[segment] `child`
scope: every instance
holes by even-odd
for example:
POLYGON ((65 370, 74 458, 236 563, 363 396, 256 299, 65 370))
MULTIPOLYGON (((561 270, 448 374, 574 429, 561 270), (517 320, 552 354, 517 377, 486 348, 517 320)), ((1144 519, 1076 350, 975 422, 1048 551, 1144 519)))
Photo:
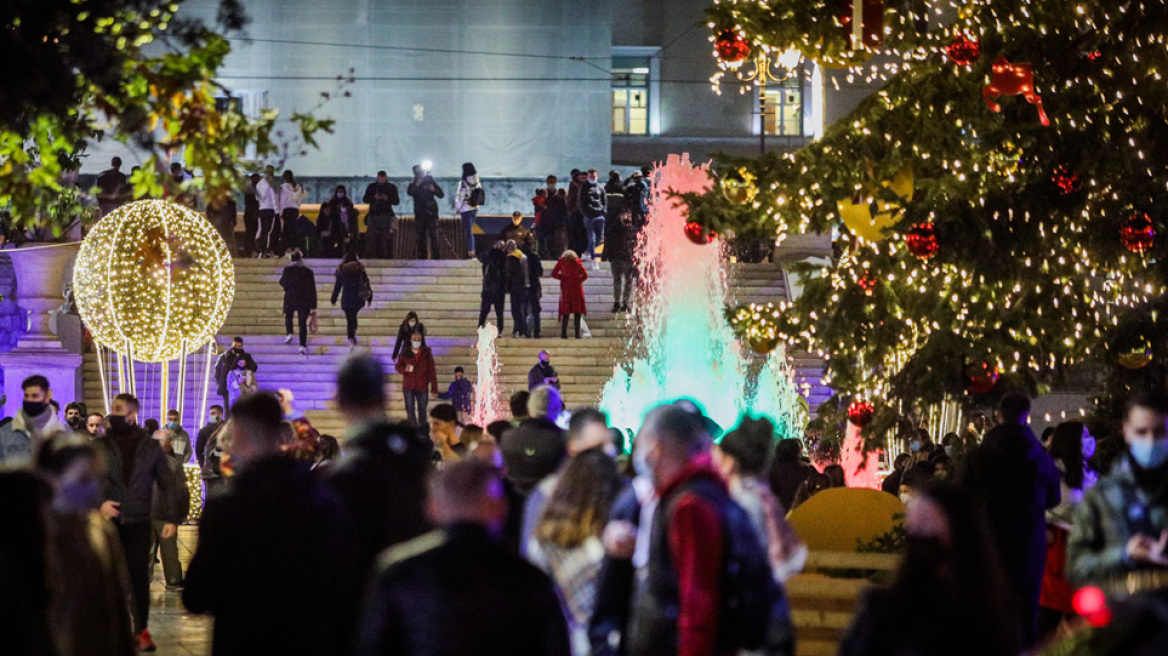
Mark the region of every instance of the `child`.
POLYGON ((459 366, 454 369, 455 378, 450 385, 447 392, 439 395, 438 399, 450 401, 458 413, 458 421, 465 425, 470 420, 473 409, 474 386, 464 375, 464 368, 459 366))
POLYGON ((247 368, 247 360, 241 358, 237 363, 236 368, 229 372, 227 383, 229 395, 229 405, 233 407, 237 401, 241 396, 253 393, 259 389, 253 372, 247 368))
POLYGON ((533 231, 538 234, 539 230, 540 222, 544 210, 547 204, 547 188, 537 188, 535 191, 535 196, 531 199, 533 204, 534 216, 533 231))

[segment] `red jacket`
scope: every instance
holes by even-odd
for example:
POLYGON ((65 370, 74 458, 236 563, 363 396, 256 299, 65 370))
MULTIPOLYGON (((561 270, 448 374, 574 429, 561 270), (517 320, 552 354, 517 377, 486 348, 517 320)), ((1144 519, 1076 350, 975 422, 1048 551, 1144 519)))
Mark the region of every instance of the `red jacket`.
POLYGON ((583 289, 583 283, 588 277, 588 273, 579 259, 567 259, 561 258, 556 264, 550 276, 560 281, 561 293, 559 308, 559 315, 561 319, 570 314, 587 314, 586 305, 583 289))
MULTIPOLYGON (((667 539, 671 564, 677 577, 679 609, 677 624, 677 641, 679 656, 711 656, 716 654, 716 635, 718 624, 718 611, 721 605, 721 577, 723 558, 723 524, 717 508, 697 494, 683 493, 672 506, 673 510, 667 521, 667 539)), ((709 454, 702 454, 693 459, 678 476, 658 489, 659 497, 664 499, 677 487, 694 478, 708 478, 725 485, 709 454)))
POLYGON ((395 370, 403 376, 402 389, 414 391, 426 391, 428 385, 431 393, 435 395, 439 393, 435 364, 430 347, 423 346, 416 354, 410 346, 404 349, 395 363, 395 370), (407 370, 412 366, 412 371, 407 370))

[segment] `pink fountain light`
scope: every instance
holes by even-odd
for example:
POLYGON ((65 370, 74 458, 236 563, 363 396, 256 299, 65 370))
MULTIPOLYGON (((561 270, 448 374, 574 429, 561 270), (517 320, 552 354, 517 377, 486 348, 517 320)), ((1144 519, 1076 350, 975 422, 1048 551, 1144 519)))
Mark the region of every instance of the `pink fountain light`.
POLYGON ((477 373, 477 382, 475 390, 475 402, 472 413, 474 423, 485 428, 491 422, 508 417, 507 416, 499 384, 499 365, 495 341, 498 335, 498 330, 493 324, 489 323, 478 330, 477 355, 476 363, 477 373))

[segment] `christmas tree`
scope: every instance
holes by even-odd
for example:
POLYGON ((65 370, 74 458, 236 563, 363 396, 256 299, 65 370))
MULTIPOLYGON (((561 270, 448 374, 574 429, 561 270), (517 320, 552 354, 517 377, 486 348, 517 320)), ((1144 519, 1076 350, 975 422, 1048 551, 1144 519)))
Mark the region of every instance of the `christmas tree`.
POLYGON ((736 307, 727 313, 746 341, 770 336, 824 355, 833 399, 820 413, 841 415, 851 402, 868 401, 876 408, 867 434, 881 435, 906 413, 945 401, 985 405, 1012 388, 1036 392, 1083 372, 1108 386, 1104 408, 1130 388, 1165 382, 1168 328, 1165 322, 1164 205, 1168 192, 1168 62, 1168 5, 1161 1, 984 0, 958 3, 861 1, 721 0, 707 12, 716 54, 727 74, 762 57, 795 50, 822 66, 848 69, 851 76, 884 84, 815 142, 793 153, 718 159, 719 192, 688 196, 692 221, 719 234, 839 232, 832 265, 802 268, 809 275, 802 296, 783 308, 736 307))

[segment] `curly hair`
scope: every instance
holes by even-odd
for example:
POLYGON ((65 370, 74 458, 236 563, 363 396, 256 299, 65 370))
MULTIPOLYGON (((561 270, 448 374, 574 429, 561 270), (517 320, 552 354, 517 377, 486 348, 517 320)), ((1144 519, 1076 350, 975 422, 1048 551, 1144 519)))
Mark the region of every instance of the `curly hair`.
POLYGON ((550 542, 562 548, 570 549, 580 545, 590 537, 599 537, 607 520, 610 508, 622 485, 615 461, 600 450, 593 449, 582 452, 571 458, 560 477, 540 518, 535 534, 537 540, 550 542))

